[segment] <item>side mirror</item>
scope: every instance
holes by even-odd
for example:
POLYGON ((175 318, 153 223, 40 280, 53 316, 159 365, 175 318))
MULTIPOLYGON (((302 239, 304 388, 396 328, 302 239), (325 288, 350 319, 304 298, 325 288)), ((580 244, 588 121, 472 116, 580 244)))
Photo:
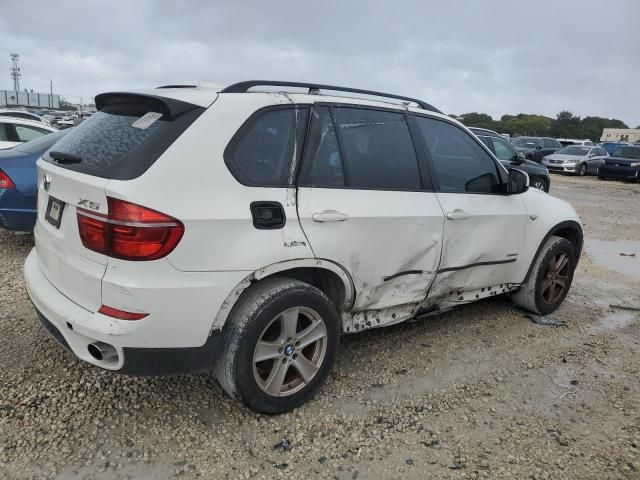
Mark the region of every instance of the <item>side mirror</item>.
POLYGON ((535 146, 536 150, 538 150, 542 149, 542 146, 538 144, 538 145, 535 146))
POLYGON ((514 164, 518 165, 523 163, 525 158, 524 157, 523 155, 519 153, 515 153, 511 159, 511 162, 514 164))
POLYGON ((523 171, 518 169, 513 168, 509 169, 508 184, 508 194, 518 194, 523 193, 527 191, 529 187, 529 177, 527 173, 523 171))

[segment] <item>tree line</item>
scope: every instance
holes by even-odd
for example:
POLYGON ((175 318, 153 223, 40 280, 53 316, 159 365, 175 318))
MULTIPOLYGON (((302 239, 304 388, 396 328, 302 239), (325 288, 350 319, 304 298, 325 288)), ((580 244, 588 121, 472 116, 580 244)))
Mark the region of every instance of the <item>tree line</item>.
POLYGON ((566 110, 558 113, 555 119, 540 115, 521 114, 515 115, 503 115, 499 120, 495 120, 488 114, 473 112, 457 116, 466 126, 484 128, 513 136, 543 136, 557 138, 589 139, 595 142, 599 142, 604 128, 629 128, 622 120, 591 116, 581 118, 566 110))

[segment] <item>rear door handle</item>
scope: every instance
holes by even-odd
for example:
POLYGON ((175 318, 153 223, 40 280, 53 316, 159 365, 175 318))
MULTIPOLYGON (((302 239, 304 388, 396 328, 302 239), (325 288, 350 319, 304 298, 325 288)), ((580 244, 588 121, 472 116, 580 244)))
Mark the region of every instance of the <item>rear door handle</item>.
POLYGON ((451 220, 461 220, 465 219, 469 217, 469 215, 467 212, 460 209, 454 209, 456 210, 446 213, 446 217, 451 220))
POLYGON ((318 222, 339 222, 343 221, 348 220, 349 216, 347 214, 333 210, 329 210, 321 212, 312 214, 313 221, 318 222))

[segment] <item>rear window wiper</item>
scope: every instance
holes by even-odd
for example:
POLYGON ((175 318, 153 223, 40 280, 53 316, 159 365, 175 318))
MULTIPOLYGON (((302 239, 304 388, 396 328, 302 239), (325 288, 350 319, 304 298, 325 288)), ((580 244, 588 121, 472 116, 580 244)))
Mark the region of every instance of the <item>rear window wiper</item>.
POLYGON ((80 163, 82 162, 82 158, 78 156, 72 154, 56 151, 50 151, 49 153, 50 157, 57 161, 59 163, 63 164, 80 163))

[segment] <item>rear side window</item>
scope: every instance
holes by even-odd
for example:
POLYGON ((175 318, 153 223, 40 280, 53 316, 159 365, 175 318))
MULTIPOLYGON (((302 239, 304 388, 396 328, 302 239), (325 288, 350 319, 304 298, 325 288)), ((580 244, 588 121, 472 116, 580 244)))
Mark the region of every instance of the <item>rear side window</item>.
POLYGON ((419 167, 412 139, 404 114, 377 110, 340 107, 332 109, 335 124, 344 158, 346 185, 352 189, 421 190, 421 184, 419 167))
POLYGON ((337 136, 329 107, 315 107, 312 112, 308 141, 305 147, 305 155, 303 161, 303 166, 299 178, 299 185, 304 186, 323 187, 328 188, 345 186, 344 168, 338 142, 337 136))
POLYGON ((501 184, 496 163, 472 137, 460 128, 447 122, 424 117, 415 117, 417 123, 422 134, 437 175, 440 191, 447 192, 488 193, 498 193, 502 191, 501 184))
POLYGON ((175 140, 205 109, 190 104, 169 99, 164 100, 130 95, 122 98, 115 97, 112 103, 106 100, 106 105, 78 126, 56 144, 55 149, 50 150, 44 159, 64 168, 99 177, 126 180, 133 179, 145 172, 175 140))
POLYGON ((293 183, 295 170, 302 148, 306 131, 308 108, 280 108, 260 112, 250 119, 231 142, 225 153, 225 160, 231 172, 241 184, 252 186, 275 187, 285 187, 293 183))
POLYGON ((33 140, 42 136, 50 132, 44 129, 28 126, 15 124, 15 129, 20 142, 27 142, 33 140))

